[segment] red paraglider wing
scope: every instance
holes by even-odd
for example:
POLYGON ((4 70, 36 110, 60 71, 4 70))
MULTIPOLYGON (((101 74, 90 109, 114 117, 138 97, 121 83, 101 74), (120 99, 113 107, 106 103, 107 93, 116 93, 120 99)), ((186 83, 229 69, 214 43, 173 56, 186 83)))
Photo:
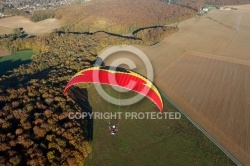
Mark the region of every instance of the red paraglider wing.
POLYGON ((96 83, 105 84, 113 86, 116 86, 134 91, 148 98, 153 102, 154 102, 161 112, 163 109, 163 104, 161 96, 158 90, 152 83, 152 82, 147 79, 141 75, 132 71, 121 68, 114 68, 106 66, 107 67, 94 67, 86 69, 81 71, 71 78, 71 79, 66 86, 64 90, 64 94, 67 94, 68 89, 73 85, 79 84, 82 83, 96 83))

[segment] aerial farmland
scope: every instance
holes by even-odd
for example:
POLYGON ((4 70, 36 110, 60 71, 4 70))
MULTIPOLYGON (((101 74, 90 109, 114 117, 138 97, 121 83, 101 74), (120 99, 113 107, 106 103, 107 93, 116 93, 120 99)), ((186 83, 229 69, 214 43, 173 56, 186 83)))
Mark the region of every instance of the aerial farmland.
POLYGON ((180 30, 160 43, 150 47, 141 47, 150 57, 153 62, 156 75, 156 82, 163 91, 168 95, 205 129, 244 164, 249 163, 250 147, 249 141, 250 137, 249 129, 250 125, 249 117, 250 95, 249 84, 250 86, 250 49, 249 45, 250 37, 250 22, 246 20, 249 18, 250 10, 249 5, 237 6, 237 10, 224 10, 214 9, 207 14, 189 19, 179 24, 180 30))

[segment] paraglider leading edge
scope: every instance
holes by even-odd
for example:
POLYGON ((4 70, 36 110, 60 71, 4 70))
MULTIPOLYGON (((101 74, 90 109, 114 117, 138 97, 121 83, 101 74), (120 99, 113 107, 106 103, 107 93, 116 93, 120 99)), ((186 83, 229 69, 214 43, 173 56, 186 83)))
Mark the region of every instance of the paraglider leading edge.
POLYGON ((135 72, 123 68, 117 67, 103 66, 101 67, 91 67, 83 70, 79 72, 74 76, 70 79, 64 90, 64 94, 66 95, 69 88, 74 85, 88 83, 96 83, 109 85, 113 86, 117 86, 123 88, 139 93, 150 99, 159 109, 161 113, 163 109, 163 104, 162 99, 160 93, 154 84, 149 80, 143 76, 135 72), (98 74, 98 78, 97 80, 93 77, 96 73, 98 74), (132 80, 134 84, 130 84, 132 80))

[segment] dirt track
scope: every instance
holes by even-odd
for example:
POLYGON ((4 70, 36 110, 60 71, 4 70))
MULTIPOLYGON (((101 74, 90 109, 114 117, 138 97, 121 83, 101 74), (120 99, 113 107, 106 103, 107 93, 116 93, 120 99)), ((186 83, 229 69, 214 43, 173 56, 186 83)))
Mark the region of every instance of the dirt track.
POLYGON ((249 110, 250 102, 250 92, 249 88, 250 82, 250 49, 249 45, 250 41, 250 23, 248 20, 250 12, 250 5, 239 6, 237 11, 228 11, 214 10, 201 17, 196 17, 185 21, 179 24, 180 31, 167 38, 162 42, 154 46, 148 47, 137 46, 141 49, 150 57, 155 70, 155 81, 158 86, 215 138, 237 158, 245 165, 250 165, 250 134, 249 130, 250 126, 250 114, 249 110))
MULTIPOLYGON (((61 25, 59 20, 55 19, 48 19, 38 22, 35 23, 31 21, 27 18, 20 16, 13 16, 15 17, 11 17, 0 19, 0 29, 7 28, 11 29, 16 28, 23 27, 25 31, 29 34, 34 34, 34 35, 46 33, 50 32, 55 29, 60 27, 61 25)), ((4 34, 6 33, 6 29, 5 31, 0 30, 0 34, 4 34)))

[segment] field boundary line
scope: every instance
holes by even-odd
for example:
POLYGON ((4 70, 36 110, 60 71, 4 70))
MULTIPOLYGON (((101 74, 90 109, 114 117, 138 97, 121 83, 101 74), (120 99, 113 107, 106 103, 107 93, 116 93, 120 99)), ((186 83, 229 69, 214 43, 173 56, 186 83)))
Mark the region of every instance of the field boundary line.
POLYGON ((224 153, 236 164, 239 166, 243 166, 243 164, 237 159, 226 149, 214 138, 202 127, 192 118, 183 110, 174 102, 162 91, 160 89, 160 92, 165 99, 171 104, 180 112, 197 128, 211 141, 224 153))
POLYGON ((250 66, 250 61, 238 59, 224 56, 212 54, 199 52, 191 51, 187 51, 185 52, 187 56, 189 54, 196 56, 202 57, 204 58, 217 60, 231 63, 239 64, 243 65, 250 66))

